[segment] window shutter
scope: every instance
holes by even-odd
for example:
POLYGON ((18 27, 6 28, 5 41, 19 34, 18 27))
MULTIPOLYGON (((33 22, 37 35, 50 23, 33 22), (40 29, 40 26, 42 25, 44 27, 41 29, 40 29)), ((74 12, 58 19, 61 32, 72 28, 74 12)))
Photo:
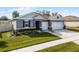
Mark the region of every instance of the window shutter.
POLYGON ((25 21, 23 19, 23 29, 25 26, 25 21))
POLYGON ((30 26, 30 19, 29 21, 29 28, 30 26))

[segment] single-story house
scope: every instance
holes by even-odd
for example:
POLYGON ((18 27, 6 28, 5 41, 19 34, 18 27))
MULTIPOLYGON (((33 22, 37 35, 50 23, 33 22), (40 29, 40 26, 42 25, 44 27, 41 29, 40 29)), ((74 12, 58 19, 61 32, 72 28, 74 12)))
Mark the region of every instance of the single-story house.
POLYGON ((79 17, 70 15, 69 16, 65 16, 64 19, 64 23, 66 27, 79 27, 79 17))
POLYGON ((11 21, 7 20, 0 20, 0 32, 3 32, 12 30, 12 26, 11 21))
POLYGON ((74 20, 76 19, 72 20, 65 20, 64 23, 66 27, 79 27, 79 20, 74 20))
POLYGON ((40 29, 45 31, 46 30, 51 30, 51 31, 55 30, 64 29, 64 19, 61 15, 57 13, 53 13, 50 15, 46 14, 42 14, 34 12, 32 12, 27 14, 14 18, 12 22, 13 26, 13 27, 15 30, 24 29, 35 29, 40 30, 40 29))

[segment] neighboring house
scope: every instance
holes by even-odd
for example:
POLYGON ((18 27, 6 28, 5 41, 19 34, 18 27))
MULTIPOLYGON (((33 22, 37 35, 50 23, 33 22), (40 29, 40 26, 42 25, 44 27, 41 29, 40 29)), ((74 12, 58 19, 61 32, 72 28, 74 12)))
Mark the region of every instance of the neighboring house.
POLYGON ((10 21, 6 20, 0 20, 0 32, 8 31, 12 30, 12 25, 10 21))
POLYGON ((65 22, 64 22, 67 28, 68 27, 79 27, 79 17, 73 16, 65 16, 64 19, 65 22))
POLYGON ((79 20, 72 20, 68 21, 64 21, 66 22, 64 23, 66 26, 67 27, 79 27, 79 20))
POLYGON ((17 17, 12 21, 13 27, 15 30, 24 29, 34 29, 41 30, 39 29, 44 30, 51 30, 51 31, 55 30, 64 29, 64 20, 62 16, 60 14, 54 13, 53 14, 49 16, 46 14, 42 14, 34 12, 29 13, 18 17, 17 17))

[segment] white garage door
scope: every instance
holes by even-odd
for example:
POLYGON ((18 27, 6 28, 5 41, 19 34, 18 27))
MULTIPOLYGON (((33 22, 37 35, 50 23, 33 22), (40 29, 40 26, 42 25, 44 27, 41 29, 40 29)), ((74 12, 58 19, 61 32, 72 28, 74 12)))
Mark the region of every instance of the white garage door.
POLYGON ((42 30, 48 30, 48 22, 43 22, 41 23, 42 25, 42 30))
POLYGON ((52 22, 52 30, 63 29, 64 25, 63 26, 63 22, 52 22))

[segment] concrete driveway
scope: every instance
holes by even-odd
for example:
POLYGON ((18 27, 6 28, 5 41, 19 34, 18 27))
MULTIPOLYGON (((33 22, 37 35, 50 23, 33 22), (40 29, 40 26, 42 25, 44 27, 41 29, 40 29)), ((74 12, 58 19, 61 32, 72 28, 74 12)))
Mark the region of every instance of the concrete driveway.
POLYGON ((71 31, 72 30, 68 30, 64 29, 66 30, 56 30, 53 32, 47 31, 50 33, 58 36, 62 38, 66 38, 70 37, 77 36, 79 35, 79 32, 71 31))

